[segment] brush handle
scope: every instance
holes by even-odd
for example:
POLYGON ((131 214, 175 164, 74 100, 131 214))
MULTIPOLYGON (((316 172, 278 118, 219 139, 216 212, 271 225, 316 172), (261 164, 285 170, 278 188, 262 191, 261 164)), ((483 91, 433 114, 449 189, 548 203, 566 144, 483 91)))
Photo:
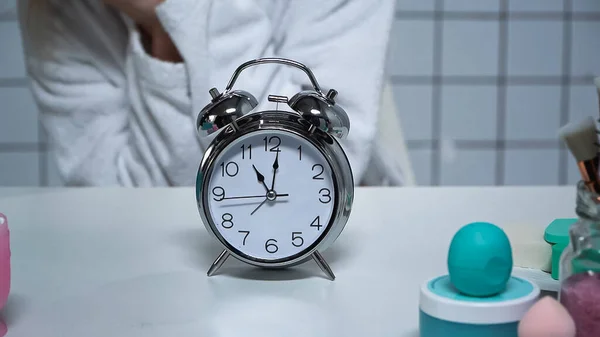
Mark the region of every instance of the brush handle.
POLYGON ((600 194, 600 180, 598 170, 597 158, 591 160, 578 162, 578 166, 583 180, 589 191, 597 194, 600 194))

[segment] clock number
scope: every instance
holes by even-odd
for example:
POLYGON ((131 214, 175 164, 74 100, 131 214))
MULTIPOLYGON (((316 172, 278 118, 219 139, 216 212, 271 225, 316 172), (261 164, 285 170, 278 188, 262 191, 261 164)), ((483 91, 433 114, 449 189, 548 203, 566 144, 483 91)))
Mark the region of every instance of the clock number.
POLYGON ((252 145, 247 145, 249 146, 243 145, 241 147, 242 151, 241 156, 242 154, 242 160, 246 159, 246 149, 248 152, 248 156, 247 154, 248 159, 252 160, 252 145))
POLYGON ((250 233, 250 231, 238 231, 238 233, 243 234, 244 234, 243 243, 244 247, 246 244, 246 240, 248 236, 250 233))
POLYGON ((226 173, 229 177, 233 177, 236 176, 239 172, 239 166, 234 162, 229 162, 226 166, 224 162, 221 165, 222 177, 224 177, 226 173))
POLYGON ((300 146, 298 147, 299 155, 299 159, 301 162, 302 158, 302 146, 300 146))
POLYGON ((324 226, 320 225, 320 216, 317 216, 313 221, 310 226, 311 227, 316 227, 319 232, 321 228, 322 227, 324 226))
POLYGON ((214 200, 216 201, 220 201, 224 200, 225 196, 225 192, 224 188, 223 188, 219 186, 213 188, 212 192, 215 197, 214 200))
POLYGON ((304 241, 302 237, 299 235, 302 235, 302 232, 293 232, 292 235, 292 244, 296 247, 300 247, 304 245, 304 241), (295 242, 299 239, 299 243, 295 242))
POLYGON ((321 196, 319 199, 320 202, 324 204, 330 203, 332 199, 331 196, 331 192, 330 190, 326 188, 322 188, 319 192, 321 196))
POLYGON ((266 241, 265 246, 265 250, 269 253, 273 254, 277 252, 278 250, 278 246, 276 245, 277 241, 278 240, 272 239, 270 239, 266 241))
POLYGON ((316 170, 320 170, 320 173, 319 173, 314 176, 313 175, 313 180, 324 180, 324 178, 320 176, 324 173, 324 169, 323 165, 319 164, 314 164, 312 168, 313 173, 316 170))
POLYGON ((229 213, 225 213, 222 217, 222 226, 226 229, 230 229, 234 226, 233 219, 233 215, 229 213))
POLYGON ((263 138, 265 151, 276 152, 281 152, 281 149, 280 151, 279 147, 281 144, 281 139, 277 136, 273 136, 267 139, 267 137, 263 138), (271 144, 275 144, 269 149, 268 150, 268 145, 271 144))

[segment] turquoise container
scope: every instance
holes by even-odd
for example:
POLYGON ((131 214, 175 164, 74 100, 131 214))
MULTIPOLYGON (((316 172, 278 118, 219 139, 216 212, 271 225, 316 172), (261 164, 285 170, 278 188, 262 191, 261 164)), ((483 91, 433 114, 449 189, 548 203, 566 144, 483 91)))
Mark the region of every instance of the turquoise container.
POLYGON ((538 299, 540 294, 540 289, 533 283, 521 278, 511 277, 508 281, 504 290, 496 295, 487 297, 474 297, 460 293, 452 284, 450 277, 446 275, 429 280, 422 285, 420 296, 420 337, 518 337, 517 329, 520 321, 525 314, 538 299))

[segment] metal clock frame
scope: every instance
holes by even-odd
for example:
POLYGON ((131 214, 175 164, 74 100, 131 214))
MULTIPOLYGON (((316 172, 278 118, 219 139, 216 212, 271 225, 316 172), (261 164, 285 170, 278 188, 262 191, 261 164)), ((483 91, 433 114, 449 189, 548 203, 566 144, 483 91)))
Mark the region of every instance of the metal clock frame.
POLYGON ((337 239, 345 227, 350 215, 354 197, 354 180, 349 161, 338 141, 328 133, 322 131, 304 119, 300 114, 284 111, 263 111, 249 114, 237 119, 221 130, 208 147, 199 167, 196 184, 196 196, 199 213, 208 232, 223 245, 224 249, 215 260, 208 271, 208 276, 214 275, 230 255, 241 261, 259 267, 273 269, 289 267, 303 263, 312 258, 331 280, 335 280, 335 275, 323 257, 320 253, 330 247, 337 239), (248 256, 239 251, 221 236, 208 210, 209 190, 208 185, 218 157, 227 146, 240 137, 261 130, 274 130, 292 133, 306 140, 322 153, 330 166, 332 171, 335 200, 334 208, 326 230, 321 235, 312 245, 299 253, 290 257, 273 261, 258 259, 248 256))

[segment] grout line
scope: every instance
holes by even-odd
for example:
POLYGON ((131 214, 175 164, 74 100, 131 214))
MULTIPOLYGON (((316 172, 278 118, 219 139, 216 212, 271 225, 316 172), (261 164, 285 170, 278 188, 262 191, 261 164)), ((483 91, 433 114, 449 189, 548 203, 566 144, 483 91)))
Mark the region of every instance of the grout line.
MULTIPOLYGON (((501 20, 500 16, 498 12, 464 11, 443 11, 444 20, 477 21, 484 21, 501 20)), ((558 11, 554 12, 550 11, 531 12, 527 11, 510 11, 510 21, 533 21, 540 20, 544 21, 557 20, 562 20, 564 17, 563 12, 558 11)), ((436 20, 436 11, 408 10, 398 10, 395 14, 396 18, 402 20, 436 20)), ((600 12, 571 12, 573 21, 596 21, 600 20, 600 12)), ((5 13, 0 13, 0 22, 18 22, 18 14, 10 11, 5 13)))
MULTIPOLYGON (((503 21, 502 15, 498 12, 485 12, 451 11, 443 11, 443 20, 474 21, 503 21)), ((564 19, 564 13, 559 11, 553 12, 534 12, 510 11, 506 10, 505 12, 510 13, 508 21, 560 21, 564 19)), ((436 20, 436 11, 422 11, 400 10, 395 13, 396 20, 436 20)), ((600 12, 593 12, 589 13, 583 12, 575 12, 569 11, 572 15, 574 21, 600 21, 600 12)))
POLYGON ((488 20, 497 20, 498 14, 494 12, 468 12, 448 11, 440 10, 436 1, 436 6, 433 11, 423 10, 400 10, 395 13, 395 18, 402 20, 471 20, 475 21, 488 20))
POLYGON ((41 151, 47 151, 47 145, 43 143, 39 142, 30 142, 32 143, 25 142, 21 143, 20 141, 16 143, 0 143, 0 153, 12 153, 19 152, 34 153, 38 153, 41 151))
POLYGON ((441 75, 430 76, 414 75, 389 75, 392 85, 430 85, 434 82, 439 82, 444 85, 497 85, 499 81, 503 81, 508 85, 563 85, 566 79, 568 85, 584 85, 589 86, 593 81, 594 76, 573 76, 569 77, 561 76, 499 76, 473 75, 441 75))
MULTIPOLYGON (((48 186, 48 158, 49 154, 47 150, 48 146, 45 142, 39 142, 39 150, 38 154, 39 158, 38 163, 38 171, 39 181, 40 185, 44 187, 48 186)), ((40 121, 36 122, 37 129, 38 139, 42 140, 43 139, 45 140, 44 134, 42 131, 42 126, 40 121)))
POLYGON ((18 20, 18 14, 12 11, 8 11, 10 12, 6 12, 0 13, 0 22, 17 22, 18 20))
POLYGON ((5 87, 27 87, 29 83, 27 78, 0 78, 0 88, 5 87))
MULTIPOLYGON (((572 13, 573 0, 564 0, 564 7, 563 33, 562 50, 562 59, 561 70, 563 75, 562 78, 560 104, 560 124, 557 128, 568 123, 569 118, 570 100, 570 82, 571 68, 572 32, 572 13)), ((568 181, 568 154, 565 147, 561 141, 561 151, 559 152, 558 175, 558 185, 566 185, 568 181)), ((593 83, 593 79, 590 79, 590 83, 593 83)))
POLYGON ((433 140, 406 140, 406 145, 408 149, 422 149, 433 150, 433 140))
MULTIPOLYGON (((560 150, 561 146, 559 141, 555 139, 550 139, 528 140, 525 139, 521 140, 505 140, 503 145, 505 150, 551 150, 553 149, 560 150)), ((457 150, 497 150, 498 146, 498 140, 453 140, 451 143, 457 150)), ((427 150, 431 149, 436 141, 434 140, 407 140, 407 146, 409 150, 427 150)))
POLYGON ((508 48, 509 44, 508 23, 509 18, 512 14, 508 13, 508 0, 501 0, 500 5, 500 13, 498 47, 498 74, 501 74, 497 79, 497 93, 496 122, 496 144, 495 183, 497 185, 504 185, 505 179, 505 153, 506 143, 505 139, 506 131, 507 95, 507 86, 506 77, 508 66, 508 48))
POLYGON ((40 151, 39 154, 38 169, 40 186, 45 187, 49 186, 48 177, 48 162, 50 153, 47 151, 40 151))
POLYGON ((441 162, 441 141, 440 141, 442 130, 442 108, 441 104, 442 98, 442 84, 439 80, 440 76, 443 72, 442 56, 443 52, 444 0, 435 0, 435 17, 433 35, 433 67, 433 75, 431 79, 432 87, 432 99, 431 108, 432 112, 431 127, 433 140, 432 144, 430 185, 437 186, 441 184, 442 171, 441 162))

